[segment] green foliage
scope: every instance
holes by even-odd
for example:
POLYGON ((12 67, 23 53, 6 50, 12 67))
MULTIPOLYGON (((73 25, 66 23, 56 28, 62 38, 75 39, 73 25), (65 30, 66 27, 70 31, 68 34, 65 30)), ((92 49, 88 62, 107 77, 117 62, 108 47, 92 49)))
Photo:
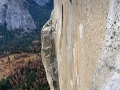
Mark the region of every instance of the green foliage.
POLYGON ((0 30, 0 38, 1 36, 0 41, 0 55, 1 55, 5 54, 9 52, 10 53, 27 52, 31 52, 35 53, 40 52, 40 46, 41 48, 40 39, 40 30, 37 29, 33 31, 28 33, 24 33, 23 36, 21 33, 21 37, 19 34, 19 36, 15 34, 16 32, 19 33, 16 31, 17 32, 13 31, 8 31, 3 27, 1 25, 0 30), (36 40, 40 42, 36 43, 34 43, 32 42, 36 40))
POLYGON ((8 78, 4 79, 4 77, 0 82, 0 90, 8 90, 12 87, 11 86, 9 82, 8 78))
POLYGON ((0 90, 10 90, 8 89, 13 90, 50 90, 50 88, 47 81, 45 72, 44 68, 42 64, 41 58, 38 58, 40 59, 34 61, 30 61, 26 64, 24 65, 18 64, 11 72, 10 76, 5 79, 2 79, 0 82, 0 90))
MULTIPOLYGON (((49 7, 45 7, 39 6, 35 3, 31 2, 31 0, 26 0, 30 3, 31 3, 29 7, 28 5, 28 8, 33 19, 34 19, 36 26, 37 24, 37 29, 31 32, 30 31, 28 28, 28 32, 30 33, 22 33, 25 31, 22 29, 18 29, 10 31, 6 29, 6 23, 4 26, 0 26, 0 56, 2 55, 6 55, 9 53, 29 52, 31 52, 35 53, 40 52, 41 43, 40 38, 40 31, 42 27, 49 18, 50 16, 50 14, 53 8, 53 5, 46 5, 49 7), (33 41, 37 41, 35 40, 40 41, 37 43, 33 43, 33 41)), ((48 83, 46 79, 46 76, 44 68, 42 64, 41 60, 37 60, 34 62, 29 61, 28 64, 24 65, 18 65, 18 67, 14 67, 16 68, 12 70, 10 76, 9 75, 6 79, 2 79, 0 82, 0 90, 50 90, 48 83)), ((10 61, 10 59, 8 56, 8 61, 10 61)))
POLYGON ((50 17, 51 12, 53 8, 53 0, 50 1, 50 3, 47 3, 46 6, 40 6, 33 1, 31 0, 27 0, 27 2, 24 2, 25 7, 28 9, 33 19, 35 24, 36 24, 37 28, 36 30, 31 31, 30 32, 29 27, 26 31, 26 33, 22 33, 26 30, 20 29, 12 30, 7 30, 7 24, 5 23, 3 27, 1 24, 0 29, 0 55, 4 55, 8 53, 12 53, 27 52, 33 52, 35 53, 40 52, 41 43, 40 38, 40 31, 42 27, 47 21, 50 17), (34 44, 31 42, 35 40, 39 40, 39 43, 36 43, 34 44), (27 33, 28 32, 30 33, 27 33))

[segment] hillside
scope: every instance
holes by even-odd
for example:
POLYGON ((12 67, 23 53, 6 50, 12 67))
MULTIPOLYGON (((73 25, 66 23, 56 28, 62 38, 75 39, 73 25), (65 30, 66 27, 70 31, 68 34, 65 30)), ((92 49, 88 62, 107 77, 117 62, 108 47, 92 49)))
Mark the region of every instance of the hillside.
POLYGON ((0 7, 0 11, 2 7, 5 4, 8 9, 2 11, 7 11, 5 12, 4 12, 5 16, 3 19, 2 15, 4 14, 2 14, 3 12, 0 13, 0 20, 2 20, 1 23, 2 25, 0 27, 0 55, 11 53, 22 52, 40 52, 41 45, 40 36, 40 32, 42 27, 46 22, 49 18, 52 10, 53 8, 53 0, 43 1, 38 2, 35 0, 35 2, 32 0, 9 0, 11 1, 4 0, 6 1, 1 1, 0 5, 3 5, 1 6, 0 7), (34 41, 39 41, 36 43, 31 43, 34 41), (29 22, 29 25, 24 24, 28 22, 29 22), (8 10, 12 8, 12 11, 8 10), (34 26, 36 28, 30 28, 34 26), (15 28, 17 26, 20 28, 15 28), (9 16, 6 15, 9 13, 9 16), (9 27, 13 27, 14 28, 9 28, 9 27), (26 16, 23 18, 21 17, 26 16), (14 3, 12 2, 15 1, 14 3), (44 5, 43 3, 44 1, 44 5), (9 6, 8 4, 9 2, 9 6), (18 19, 16 18, 18 17, 18 19), (29 16, 31 17, 28 17, 29 16), (17 19, 17 22, 16 20, 17 19), (33 21, 30 21, 31 20, 33 21))
POLYGON ((0 76, 0 90, 50 90, 46 77, 45 71, 42 63, 41 57, 39 53, 37 54, 22 53, 20 54, 8 55, 10 56, 0 58, 0 73, 1 71, 0 76))

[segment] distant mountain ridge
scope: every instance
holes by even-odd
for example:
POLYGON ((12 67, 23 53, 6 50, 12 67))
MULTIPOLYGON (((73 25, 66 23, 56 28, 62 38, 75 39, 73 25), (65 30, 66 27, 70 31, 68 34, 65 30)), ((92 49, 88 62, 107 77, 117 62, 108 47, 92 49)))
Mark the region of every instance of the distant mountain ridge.
MULTIPOLYGON (((44 13, 43 12, 45 7, 46 10, 46 5, 50 3, 50 2, 54 2, 51 0, 0 0, 0 24, 4 26, 4 24, 6 24, 7 30, 12 30, 21 29, 28 30, 32 30, 36 29, 40 24, 42 26, 45 22, 44 20, 44 23, 42 19, 42 21, 35 21, 34 19, 36 18, 33 18, 37 16, 35 14, 37 14, 39 15, 40 13, 39 12, 44 13), (36 11, 40 11, 38 12, 34 12, 36 11), (29 2, 34 2, 32 3, 29 2), (36 13, 34 14, 32 13, 36 13), (43 9, 40 9, 41 8, 43 9), (42 25, 41 23, 42 22, 42 25)), ((52 7, 47 11, 48 13, 48 15, 46 14, 47 15, 43 15, 44 16, 48 17, 49 19, 49 15, 52 9, 52 7)), ((46 20, 48 18, 43 18, 44 19, 46 20)), ((40 19, 40 17, 38 18, 36 19, 40 19)), ((43 17, 42 16, 41 14, 41 17, 43 17)))
POLYGON ((47 21, 50 17, 51 12, 53 8, 53 0, 0 0, 0 55, 4 55, 8 53, 28 52, 40 52, 41 45, 40 36, 41 29, 42 27, 47 21), (33 43, 34 41, 38 41, 38 43, 33 43))

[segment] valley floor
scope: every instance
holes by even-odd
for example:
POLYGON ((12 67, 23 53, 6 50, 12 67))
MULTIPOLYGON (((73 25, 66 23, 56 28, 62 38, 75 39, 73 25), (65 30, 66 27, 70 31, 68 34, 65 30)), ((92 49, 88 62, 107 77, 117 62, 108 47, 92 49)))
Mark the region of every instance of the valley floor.
POLYGON ((27 53, 21 53, 19 54, 11 54, 7 56, 3 57, 0 58, 0 80, 3 78, 7 77, 10 73, 10 69, 11 70, 16 66, 18 65, 16 64, 24 64, 28 62, 30 60, 35 60, 39 58, 40 56, 39 57, 40 54, 39 53, 35 54, 27 53))

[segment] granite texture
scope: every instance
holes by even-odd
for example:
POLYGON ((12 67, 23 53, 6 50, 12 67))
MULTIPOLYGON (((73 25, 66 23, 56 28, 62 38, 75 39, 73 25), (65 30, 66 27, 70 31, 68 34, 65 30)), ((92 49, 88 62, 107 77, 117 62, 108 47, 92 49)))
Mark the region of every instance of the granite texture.
MULTIPOLYGON (((55 46, 54 44, 55 49, 54 53, 55 53, 57 67, 56 67, 58 71, 59 87, 60 90, 120 90, 120 0, 54 0, 54 8, 52 22, 52 27, 56 30, 54 31, 55 35, 55 40, 54 38, 55 46)), ((48 81, 51 81, 49 75, 47 74, 48 81)), ((49 35, 46 34, 46 38, 50 38, 49 35)), ((45 68, 46 67, 50 64, 44 64, 45 68)), ((51 51, 49 49, 45 51, 47 52, 51 51)), ((43 57, 43 61, 47 60, 43 57)), ((54 87, 50 90, 56 90, 58 89, 53 89, 54 87)), ((46 28, 46 33, 49 29, 46 28)), ((51 75, 53 75, 53 72, 51 72, 51 75)), ((51 84, 49 85, 52 87, 51 84)))
POLYGON ((41 51, 43 63, 46 73, 48 82, 50 86, 50 89, 53 90, 59 90, 59 86, 58 71, 58 66, 56 58, 55 47, 55 30, 53 26, 52 25, 53 21, 52 23, 53 18, 52 20, 52 14, 51 17, 49 21, 43 26, 41 33, 41 37, 42 47, 41 51))
MULTIPOLYGON (((22 29, 27 30, 32 30, 36 29, 36 26, 34 21, 29 11, 27 6, 29 6, 29 2, 26 1, 28 0, 0 0, 0 24, 2 25, 6 24, 7 25, 7 29, 10 30, 22 29)), ((33 0, 34 3, 35 1, 38 5, 42 6, 49 2, 51 0, 33 0)))

